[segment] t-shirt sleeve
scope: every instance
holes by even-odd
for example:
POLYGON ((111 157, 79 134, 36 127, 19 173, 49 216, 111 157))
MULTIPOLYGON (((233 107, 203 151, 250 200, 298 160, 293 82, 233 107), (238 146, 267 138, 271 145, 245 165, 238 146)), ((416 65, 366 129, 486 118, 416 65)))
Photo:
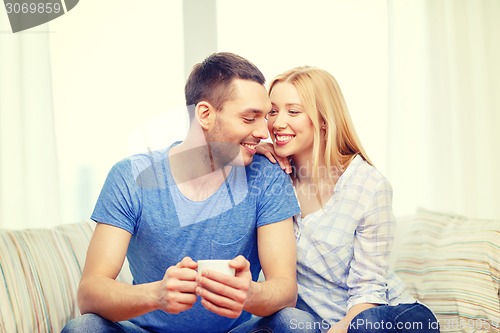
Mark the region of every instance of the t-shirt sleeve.
POLYGON ((140 188, 137 186, 135 178, 133 177, 131 161, 126 158, 114 165, 108 174, 91 217, 94 221, 115 226, 123 229, 133 234, 136 229, 138 218, 140 215, 140 188))
POLYGON ((257 227, 272 223, 278 222, 287 219, 300 212, 300 211, 290 177, 276 164, 262 162, 260 166, 259 174, 257 178, 258 180, 259 199, 257 205, 257 227))

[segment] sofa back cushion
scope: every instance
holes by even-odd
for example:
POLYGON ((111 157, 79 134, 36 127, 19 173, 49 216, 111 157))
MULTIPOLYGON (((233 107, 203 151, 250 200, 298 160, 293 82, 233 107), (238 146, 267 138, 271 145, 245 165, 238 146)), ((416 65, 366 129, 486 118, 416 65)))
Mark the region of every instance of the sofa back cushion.
POLYGON ((414 217, 399 220, 395 246, 393 251, 395 270, 406 284, 409 292, 416 298, 431 308, 439 319, 442 332, 499 332, 500 312, 499 288, 500 284, 500 220, 491 220, 471 219, 461 216, 445 214, 419 209, 414 217))
POLYGON ((55 331, 59 332, 68 320, 79 314, 75 296, 83 267, 87 248, 93 230, 91 223, 79 223, 81 224, 63 225, 50 229, 6 230, 0 230, 0 327, 5 332, 44 332, 55 331))
MULTIPOLYGON (((0 230, 0 332, 59 332, 70 319, 80 314, 76 300, 76 293, 85 261, 86 251, 95 225, 93 221, 74 224, 62 225, 49 229, 0 230)), ((123 281, 129 278, 126 272, 121 274, 119 279, 123 281)))

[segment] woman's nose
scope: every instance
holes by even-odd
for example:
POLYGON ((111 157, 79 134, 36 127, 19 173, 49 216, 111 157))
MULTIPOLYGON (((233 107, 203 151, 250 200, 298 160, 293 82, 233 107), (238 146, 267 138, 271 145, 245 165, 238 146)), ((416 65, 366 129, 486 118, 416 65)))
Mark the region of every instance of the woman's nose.
POLYGON ((287 127, 287 123, 285 117, 285 116, 280 113, 278 113, 278 114, 275 118, 275 120, 273 124, 273 128, 278 129, 283 129, 287 127))

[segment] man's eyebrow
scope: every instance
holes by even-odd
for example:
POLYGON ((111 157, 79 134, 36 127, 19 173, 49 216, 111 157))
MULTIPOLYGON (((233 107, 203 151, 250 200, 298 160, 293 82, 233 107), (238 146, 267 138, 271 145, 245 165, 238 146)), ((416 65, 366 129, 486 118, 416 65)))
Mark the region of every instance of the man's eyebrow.
POLYGON ((244 110, 240 113, 244 114, 248 114, 250 113, 257 114, 262 114, 265 112, 262 110, 253 108, 249 108, 244 110))

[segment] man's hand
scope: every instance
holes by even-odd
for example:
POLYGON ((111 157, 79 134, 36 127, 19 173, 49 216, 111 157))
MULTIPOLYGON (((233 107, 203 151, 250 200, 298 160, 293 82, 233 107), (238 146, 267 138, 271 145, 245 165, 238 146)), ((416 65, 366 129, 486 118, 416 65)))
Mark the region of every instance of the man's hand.
POLYGON ((235 276, 232 276, 218 272, 209 270, 204 271, 197 276, 198 287, 196 289, 196 293, 202 298, 201 303, 206 309, 221 316, 232 318, 236 318, 240 316, 247 300, 250 296, 249 292, 252 279, 250 269, 250 263, 241 255, 229 262, 229 266, 235 269, 235 276))
POLYGON ((160 309, 168 313, 176 314, 190 309, 197 300, 196 291, 197 284, 196 279, 197 274, 196 269, 198 264, 189 257, 185 257, 176 265, 168 268, 160 284, 159 297, 160 309))
POLYGON ((268 142, 260 142, 256 147, 256 149, 257 153, 265 156, 273 163, 279 162, 278 163, 283 171, 284 170, 288 175, 292 172, 292 168, 290 162, 287 157, 281 157, 276 154, 274 148, 273 144, 272 144, 268 142))

